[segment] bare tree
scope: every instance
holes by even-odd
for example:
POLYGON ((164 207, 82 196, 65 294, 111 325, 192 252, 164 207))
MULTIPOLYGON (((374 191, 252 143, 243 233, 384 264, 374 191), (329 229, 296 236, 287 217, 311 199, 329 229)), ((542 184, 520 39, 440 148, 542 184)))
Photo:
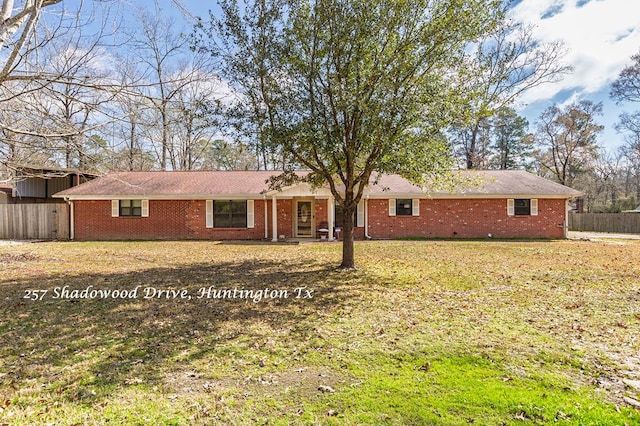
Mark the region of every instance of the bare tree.
POLYGON ((598 156, 597 137, 604 127, 595 122, 595 116, 602 114, 602 105, 584 100, 564 107, 552 106, 542 112, 537 122, 537 131, 535 135, 535 141, 539 148, 538 158, 542 168, 563 185, 572 186, 576 177, 590 168, 593 162, 598 156))
POLYGON ((160 130, 160 147, 154 147, 162 170, 166 170, 168 165, 171 134, 170 124, 171 102, 184 87, 188 83, 189 79, 179 73, 180 67, 177 63, 182 59, 182 65, 186 66, 184 56, 190 50, 187 40, 174 30, 175 23, 173 19, 164 17, 157 13, 153 15, 140 12, 139 21, 141 26, 139 34, 133 34, 134 40, 133 44, 136 49, 139 60, 144 66, 146 70, 145 78, 149 84, 148 99, 154 107, 156 124, 160 130))
POLYGON ((38 26, 46 9, 61 3, 63 0, 24 0, 16 5, 14 0, 3 0, 0 9, 0 43, 2 47, 8 50, 0 74, 0 84, 10 80, 32 79, 33 75, 20 71, 20 66, 24 64, 27 57, 39 47, 50 41, 52 37, 41 39, 36 38, 38 26))
MULTIPOLYGON (((12 1, 3 1, 1 10, 4 24, 0 30, 4 47, 8 49, 0 76, 0 102, 5 108, 11 105, 14 115, 13 120, 0 120, 0 127, 5 134, 12 136, 0 142, 7 145, 14 156, 18 150, 33 162, 40 164, 52 162, 56 165, 70 166, 75 155, 76 165, 85 165, 87 159, 83 145, 85 141, 95 148, 95 139, 87 139, 88 133, 98 128, 100 124, 95 121, 95 114, 99 106, 118 88, 105 79, 106 74, 96 62, 108 63, 108 56, 103 48, 105 38, 117 29, 117 22, 110 14, 109 1, 100 2, 72 11, 65 9, 61 1, 40 1, 24 0, 15 9, 12 1), (40 153, 39 157, 29 156, 34 151, 40 153), (59 152, 64 152, 60 160, 59 152)), ((14 161, 15 157, 4 155, 0 160, 4 164, 14 161)))
POLYGON ((616 128, 620 132, 624 133, 624 144, 619 148, 625 160, 626 171, 625 176, 625 193, 633 192, 636 200, 640 200, 640 110, 631 114, 626 113, 622 114, 616 128))
POLYGON ((465 61, 460 74, 460 89, 471 97, 466 104, 464 119, 455 126, 459 130, 453 134, 463 133, 467 136, 453 142, 461 147, 467 169, 481 168, 487 163, 480 147, 484 123, 500 109, 513 104, 519 96, 526 91, 547 83, 557 81, 571 71, 571 67, 561 62, 566 50, 561 42, 541 43, 534 38, 533 27, 519 22, 505 22, 477 45, 473 53, 465 61))
POLYGON ((217 117, 217 100, 221 83, 214 75, 196 71, 189 76, 189 84, 183 86, 181 90, 177 92, 171 108, 173 121, 172 142, 170 151, 172 166, 184 170, 190 170, 201 167, 204 155, 214 139, 218 122, 217 117))

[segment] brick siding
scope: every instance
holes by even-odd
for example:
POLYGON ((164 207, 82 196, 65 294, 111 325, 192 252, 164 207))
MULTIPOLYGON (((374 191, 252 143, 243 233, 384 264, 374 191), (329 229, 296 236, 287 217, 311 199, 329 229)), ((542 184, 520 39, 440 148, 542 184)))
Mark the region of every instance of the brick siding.
MULTIPOLYGON (((507 199, 463 199, 449 200, 437 199, 420 201, 420 216, 388 216, 388 199, 370 199, 368 203, 369 221, 369 236, 373 238, 396 238, 415 237, 438 238, 484 238, 490 233, 497 238, 562 238, 564 234, 563 225, 565 218, 565 200, 538 199, 538 216, 507 216, 507 199)), ((271 200, 254 200, 254 228, 206 228, 206 205, 204 200, 149 200, 149 217, 111 217, 111 200, 76 200, 74 204, 75 240, 96 240, 167 239, 259 240, 265 238, 265 201, 267 205, 267 219, 268 239, 272 238, 271 200)), ((278 236, 293 237, 294 199, 277 201, 278 221, 278 236)), ((315 225, 317 230, 321 222, 328 221, 327 200, 315 200, 315 225)), ((354 238, 364 239, 364 227, 354 228, 354 238)))
POLYGON ((538 199, 538 216, 507 216, 507 199, 420 199, 420 216, 388 216, 388 199, 374 199, 368 201, 369 223, 369 236, 373 238, 399 238, 414 237, 437 238, 483 238, 491 234, 496 238, 564 238, 563 226, 565 218, 565 200, 557 199, 538 199))

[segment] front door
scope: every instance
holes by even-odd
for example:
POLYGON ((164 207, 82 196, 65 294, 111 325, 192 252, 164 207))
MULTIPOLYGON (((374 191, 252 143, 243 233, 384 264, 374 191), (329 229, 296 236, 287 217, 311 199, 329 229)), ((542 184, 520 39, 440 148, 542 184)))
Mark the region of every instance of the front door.
POLYGON ((296 229, 295 236, 298 238, 309 238, 313 237, 313 200, 296 200, 296 229))

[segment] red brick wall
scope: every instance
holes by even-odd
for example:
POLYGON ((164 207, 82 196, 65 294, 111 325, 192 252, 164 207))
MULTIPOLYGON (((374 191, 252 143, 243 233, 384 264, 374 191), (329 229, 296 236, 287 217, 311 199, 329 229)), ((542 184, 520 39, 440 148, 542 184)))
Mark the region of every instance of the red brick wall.
POLYGON ((97 201, 76 200, 74 204, 74 212, 75 240, 120 240, 143 239, 213 239, 217 240, 236 239, 264 239, 264 201, 256 200, 254 204, 255 228, 206 228, 206 209, 205 200, 149 200, 149 217, 111 217, 111 201, 107 200, 97 201))
POLYGON ((369 221, 369 236, 373 238, 394 238, 415 237, 438 238, 484 238, 491 234, 496 238, 564 238, 563 223, 565 219, 565 200, 547 199, 538 199, 538 216, 507 216, 507 199, 463 199, 455 200, 435 199, 431 200, 423 199, 420 203, 420 216, 388 216, 388 199, 374 199, 368 201, 369 221))
MULTIPOLYGON (((565 217, 565 200, 538 199, 538 216, 507 216, 506 199, 421 200, 419 216, 388 216, 388 200, 368 200, 369 224, 369 236, 373 238, 394 238, 415 237, 438 238, 484 238, 490 233, 496 238, 522 237, 527 238, 561 238, 565 235, 562 227, 565 217)), ((254 228, 206 228, 206 206, 204 200, 149 200, 149 217, 111 217, 111 204, 110 200, 98 201, 83 201, 74 201, 75 239, 83 240, 158 239, 212 239, 217 240, 240 239, 264 239, 264 200, 254 200, 254 228)), ((278 235, 293 238, 293 199, 277 201, 278 221, 278 235)), ((328 220, 327 200, 315 200, 315 224, 317 229, 320 223, 328 220)), ((272 238, 271 200, 267 200, 268 238, 272 238)), ((364 228, 354 228, 355 239, 364 239, 364 228)))

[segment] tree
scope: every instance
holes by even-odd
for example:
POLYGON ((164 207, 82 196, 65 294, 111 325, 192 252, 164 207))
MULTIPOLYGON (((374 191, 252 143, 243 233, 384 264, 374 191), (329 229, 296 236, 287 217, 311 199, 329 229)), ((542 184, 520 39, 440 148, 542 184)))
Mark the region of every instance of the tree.
POLYGON ((106 28, 116 31, 117 21, 109 14, 109 1, 81 4, 76 11, 67 10, 61 1, 43 1, 23 0, 16 4, 11 0, 3 0, 0 12, 3 22, 0 26, 0 36, 4 47, 3 64, 0 73, 0 99, 3 109, 11 109, 12 120, 0 120, 1 131, 11 137, 0 142, 0 152, 9 151, 9 155, 0 159, 5 166, 10 162, 26 159, 28 163, 55 166, 87 163, 83 143, 94 146, 89 134, 97 128, 98 123, 94 122, 96 108, 118 88, 102 79, 103 74, 90 64, 100 60, 102 65, 108 63, 104 40, 110 35, 106 28))
POLYGON ((623 69, 617 79, 612 83, 610 95, 612 98, 619 102, 640 102, 640 52, 631 57, 632 63, 623 69))
POLYGON ((626 161, 625 193, 633 191, 636 200, 640 200, 640 110, 630 114, 626 113, 622 114, 616 128, 620 132, 624 133, 624 143, 620 148, 621 153, 626 161))
POLYGON ((138 65, 138 61, 130 56, 123 56, 118 58, 117 80, 121 89, 111 105, 111 116, 116 117, 111 127, 111 148, 117 155, 112 156, 111 170, 144 170, 151 169, 154 163, 152 155, 144 144, 144 129, 145 125, 143 118, 152 106, 145 95, 144 72, 138 65))
POLYGON ((494 153, 490 161, 490 166, 501 170, 508 169, 513 169, 525 167, 527 159, 532 153, 532 135, 528 134, 527 130, 529 123, 525 118, 520 116, 511 108, 504 107, 498 110, 491 122, 493 130, 493 143, 491 147, 494 153))
MULTIPOLYGON (((399 173, 415 182, 423 182, 429 177, 440 176, 450 169, 451 161, 446 141, 441 132, 459 113, 462 96, 456 89, 453 75, 469 43, 493 30, 503 17, 502 1, 477 0, 418 0, 410 2, 375 0, 364 2, 357 0, 259 0, 248 3, 242 11, 237 0, 221 0, 221 19, 213 18, 208 28, 201 22, 197 47, 209 51, 223 60, 222 74, 236 90, 243 118, 256 124, 257 138, 290 158, 289 171, 296 165, 312 170, 305 180, 314 185, 327 184, 344 215, 342 268, 354 268, 353 215, 366 187, 375 177, 375 173, 399 173)), ((283 173, 274 185, 296 179, 293 173, 283 173)))
POLYGON ((557 81, 571 71, 571 67, 561 62, 565 52, 562 42, 541 43, 534 38, 533 27, 519 22, 508 21, 503 23, 479 42, 469 57, 465 61, 465 66, 460 68, 460 83, 471 96, 465 106, 466 113, 455 126, 459 130, 455 134, 462 132, 466 137, 454 141, 455 144, 461 145, 467 168, 482 168, 482 164, 477 163, 485 157, 482 152, 481 140, 486 122, 498 111, 513 104, 517 97, 526 91, 547 83, 557 81))
POLYGON ((602 114, 602 105, 585 100, 563 107, 552 106, 543 111, 537 121, 537 131, 535 135, 535 141, 540 150, 538 157, 542 168, 550 173, 560 184, 572 186, 577 176, 586 171, 598 156, 597 136, 604 128, 595 122, 595 116, 602 114))
POLYGON ((9 80, 29 80, 33 78, 33 73, 17 73, 19 66, 24 64, 26 58, 39 47, 51 40, 51 38, 47 38, 36 41, 34 38, 36 33, 38 23, 42 20, 44 10, 62 2, 62 0, 44 0, 40 1, 26 0, 15 5, 13 0, 2 0, 0 8, 0 44, 9 51, 4 54, 4 60, 0 72, 0 85, 9 80))

